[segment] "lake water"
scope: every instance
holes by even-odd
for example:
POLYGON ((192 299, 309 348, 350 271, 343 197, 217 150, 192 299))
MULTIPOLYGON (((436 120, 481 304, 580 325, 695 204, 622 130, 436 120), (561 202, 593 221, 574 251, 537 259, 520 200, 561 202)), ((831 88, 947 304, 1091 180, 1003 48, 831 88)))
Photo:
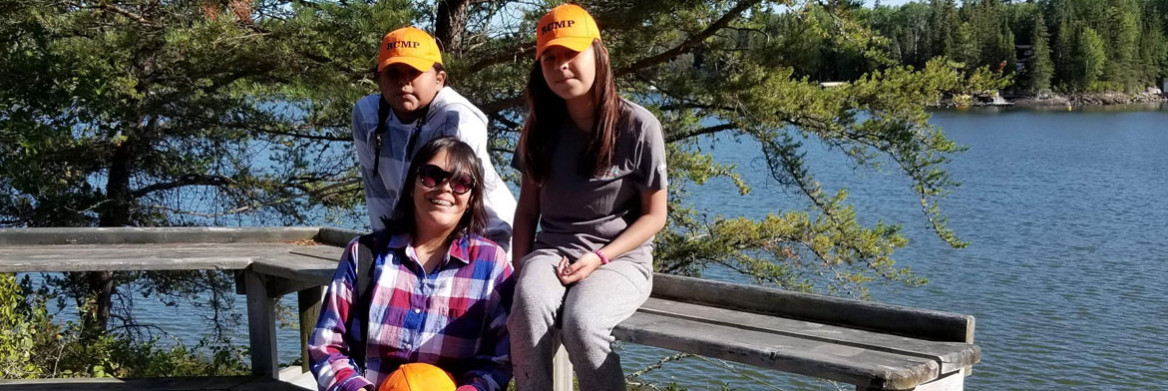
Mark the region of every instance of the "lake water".
MULTIPOLYGON (((907 181, 894 175, 854 169, 837 155, 813 147, 806 157, 814 173, 828 190, 845 184, 861 218, 884 217, 886 222, 902 224, 912 244, 897 253, 897 259, 931 281, 923 287, 873 286, 872 298, 876 301, 970 314, 976 316, 976 341, 983 350, 982 361, 965 381, 968 390, 1035 389, 1168 389, 1168 242, 1168 112, 1160 106, 1151 111, 1104 110, 1084 112, 1009 110, 944 111, 935 113, 932 123, 942 126, 950 138, 969 148, 948 167, 955 180, 963 183, 942 205, 954 231, 971 245, 963 249, 951 249, 929 231, 907 181)), ((803 207, 802 200, 763 178, 765 167, 755 147, 719 144, 716 157, 737 162, 756 188, 744 198, 719 196, 733 190, 729 183, 716 184, 694 198, 699 208, 715 214, 761 216, 773 211, 803 207)), ((743 376, 727 376, 718 366, 698 360, 690 368, 668 367, 655 380, 671 379, 703 389, 717 389, 723 380, 735 389, 836 389, 826 382, 748 371, 751 378, 766 378, 770 386, 743 376)), ((728 274, 708 273, 711 278, 736 279, 728 274)), ((637 363, 655 361, 660 353, 637 363)))
MULTIPOLYGON (((954 231, 971 245, 964 249, 951 249, 929 231, 907 180, 891 173, 856 170, 838 155, 811 146, 807 158, 813 173, 828 190, 846 186, 864 224, 879 218, 902 225, 911 245, 895 254, 897 259, 931 281, 923 287, 872 285, 872 300, 974 315, 977 320, 976 339, 984 355, 965 384, 968 390, 1030 389, 1168 389, 1168 237, 1168 107, 1145 107, 1129 111, 1113 109, 1069 112, 1018 110, 939 111, 932 120, 969 151, 958 155, 948 170, 962 185, 942 204, 954 231)), ((719 140, 712 152, 720 161, 737 163, 754 190, 739 198, 728 181, 716 181, 695 190, 690 202, 708 214, 763 216, 769 212, 806 208, 803 200, 768 179, 758 146, 719 140)), ((692 390, 731 388, 745 390, 836 390, 835 385, 819 380, 754 369, 750 366, 691 358, 671 363, 643 378, 661 385, 675 382, 692 390)), ((204 329, 185 309, 163 308, 142 298, 141 321, 158 324, 184 341, 195 341, 204 329)), ((671 352, 626 344, 622 349, 627 373, 653 363, 671 352)), ((296 329, 280 329, 282 362, 298 358, 296 329)), ((741 278, 713 269, 706 277, 733 281, 741 278)), ((246 342, 246 329, 236 340, 246 342)), ((294 308, 294 296, 284 301, 294 308)))

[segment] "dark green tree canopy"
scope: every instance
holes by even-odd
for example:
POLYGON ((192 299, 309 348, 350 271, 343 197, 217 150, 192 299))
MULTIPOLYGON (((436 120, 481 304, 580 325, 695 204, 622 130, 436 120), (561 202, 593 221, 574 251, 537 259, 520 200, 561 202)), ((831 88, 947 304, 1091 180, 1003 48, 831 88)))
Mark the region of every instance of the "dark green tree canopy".
POLYGON ((872 11, 868 24, 882 35, 891 38, 888 49, 900 63, 921 67, 932 57, 943 56, 961 63, 966 71, 986 66, 1012 77, 1018 90, 1034 92, 1050 88, 1065 92, 1107 91, 1140 92, 1168 75, 1168 39, 1164 32, 1168 9, 1163 0, 1047 0, 1025 1, 971 0, 958 3, 951 0, 929 0, 892 7, 878 7, 872 11), (1080 37, 1086 27, 1093 30, 1103 44, 1104 57, 1101 64, 1090 63, 1095 58, 1082 54, 1094 50, 1085 46, 1096 42, 1080 37), (1048 56, 1054 69, 1050 82, 1040 81, 1049 70, 1042 56, 1048 56), (1017 53, 1030 54, 1030 58, 1017 58, 1017 53), (1016 45, 1030 46, 1030 52, 1016 45))
MULTIPOLYGON (((7 38, 0 54, 0 222, 6 227, 333 224, 338 221, 364 221, 361 193, 349 142, 350 107, 359 97, 376 91, 371 72, 380 36, 394 28, 413 23, 432 31, 443 45, 453 85, 490 116, 492 144, 500 163, 507 160, 524 117, 523 89, 533 61, 533 22, 550 6, 518 1, 198 1, 117 0, 100 2, 0 0, 0 32, 7 38)), ((947 227, 937 203, 957 185, 945 172, 946 163, 960 148, 927 122, 925 107, 943 98, 997 90, 1004 82, 988 68, 929 57, 936 54, 962 53, 965 41, 995 61, 1013 56, 1001 5, 968 2, 955 14, 949 1, 938 1, 913 18, 929 25, 978 22, 947 36, 913 30, 912 45, 941 47, 889 50, 900 38, 875 33, 864 21, 895 21, 887 9, 865 10, 854 1, 659 1, 608 0, 583 2, 601 24, 622 92, 658 113, 666 131, 672 180, 670 226, 657 239, 658 270, 695 275, 714 264, 730 268, 759 283, 796 289, 863 295, 865 283, 874 280, 919 283, 922 279, 895 265, 893 252, 908 243, 897 226, 860 224, 843 191, 825 193, 803 151, 806 141, 822 142, 864 169, 888 169, 910 178, 926 221, 950 245, 963 245, 947 227), (804 196, 806 202, 755 220, 734 216, 709 217, 689 207, 686 194, 715 176, 731 179, 743 194, 751 190, 732 165, 721 164, 700 148, 701 139, 752 140, 762 146, 773 180, 804 196), (846 81, 841 87, 822 88, 824 81, 846 81), (913 63, 902 65, 897 61, 911 51, 913 63)), ((89 321, 103 329, 120 283, 139 280, 149 292, 172 293, 195 288, 174 278, 90 274, 66 277, 57 284, 78 297, 96 297, 99 309, 89 321)))

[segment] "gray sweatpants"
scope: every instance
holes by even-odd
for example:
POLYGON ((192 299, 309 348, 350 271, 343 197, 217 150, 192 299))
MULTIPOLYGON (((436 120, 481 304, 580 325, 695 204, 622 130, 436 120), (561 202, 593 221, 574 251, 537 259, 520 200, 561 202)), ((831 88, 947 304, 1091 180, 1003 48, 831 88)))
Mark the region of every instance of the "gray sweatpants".
POLYGON ((562 256, 551 249, 538 250, 523 258, 508 324, 511 341, 511 355, 517 391, 546 391, 552 389, 552 358, 556 347, 552 345, 553 327, 559 325, 562 340, 575 370, 581 391, 613 391, 626 389, 619 356, 612 349, 612 331, 615 326, 632 315, 647 299, 651 291, 651 264, 643 261, 652 258, 645 245, 599 268, 583 280, 566 287, 560 283, 555 270, 562 256))

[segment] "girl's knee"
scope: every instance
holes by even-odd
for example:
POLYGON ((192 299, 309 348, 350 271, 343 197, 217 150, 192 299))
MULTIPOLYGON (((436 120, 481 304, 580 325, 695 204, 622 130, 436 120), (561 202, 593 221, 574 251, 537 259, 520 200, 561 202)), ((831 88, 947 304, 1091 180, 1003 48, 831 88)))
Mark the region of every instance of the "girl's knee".
POLYGON ((605 325, 598 314, 587 314, 581 311, 566 311, 562 316, 561 330, 562 338, 566 344, 571 343, 587 343, 588 340, 610 334, 610 328, 605 325))
POLYGON ((533 287, 520 285, 516 290, 513 297, 512 310, 512 316, 518 315, 523 316, 540 316, 553 313, 562 305, 562 299, 551 293, 540 289, 523 289, 533 287))

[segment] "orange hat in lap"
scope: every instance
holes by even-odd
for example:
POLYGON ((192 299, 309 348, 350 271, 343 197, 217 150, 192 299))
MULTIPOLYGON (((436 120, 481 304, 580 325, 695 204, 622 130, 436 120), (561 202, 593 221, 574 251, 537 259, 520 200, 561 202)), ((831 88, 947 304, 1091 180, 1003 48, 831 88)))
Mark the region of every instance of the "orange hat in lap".
POLYGON ((405 27, 391 32, 384 36, 379 50, 377 71, 382 71, 386 66, 396 63, 404 63, 422 72, 429 70, 436 64, 442 64, 442 57, 436 42, 431 36, 424 31, 413 27, 405 27))
POLYGON ((555 7, 543 16, 537 25, 537 41, 536 58, 538 59, 545 49, 552 46, 561 46, 577 52, 584 51, 592 44, 593 40, 600 40, 600 33, 596 22, 588 12, 576 4, 565 4, 555 7))
POLYGON ((431 364, 423 363, 409 363, 401 366, 388 377, 379 387, 377 391, 455 391, 456 387, 453 376, 444 370, 431 364))

